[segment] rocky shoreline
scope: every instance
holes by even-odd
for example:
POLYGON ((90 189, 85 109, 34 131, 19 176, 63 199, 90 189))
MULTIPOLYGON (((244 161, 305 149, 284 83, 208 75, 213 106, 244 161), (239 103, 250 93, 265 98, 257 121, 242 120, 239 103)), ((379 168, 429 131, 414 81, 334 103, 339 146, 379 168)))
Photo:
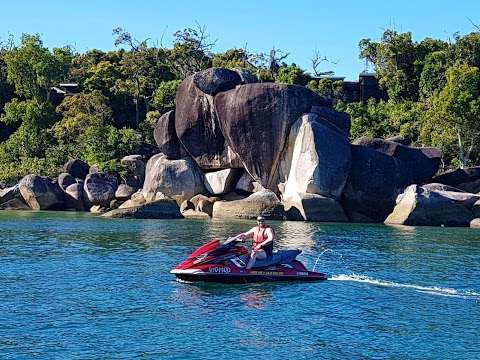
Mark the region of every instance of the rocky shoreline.
POLYGON ((480 167, 456 170, 436 177, 443 154, 439 149, 412 147, 402 138, 381 139, 361 138, 350 144, 350 119, 348 115, 334 110, 330 103, 305 87, 272 83, 259 83, 254 76, 243 70, 236 71, 213 67, 184 79, 177 92, 175 110, 166 113, 158 121, 153 135, 160 151, 147 160, 136 154, 125 157, 120 161, 125 170, 122 174, 102 172, 78 159, 70 160, 56 179, 31 174, 26 176, 14 186, 0 190, 0 209, 69 210, 103 213, 103 217, 140 218, 254 218, 260 214, 272 219, 336 222, 384 222, 389 224, 480 227, 480 167))

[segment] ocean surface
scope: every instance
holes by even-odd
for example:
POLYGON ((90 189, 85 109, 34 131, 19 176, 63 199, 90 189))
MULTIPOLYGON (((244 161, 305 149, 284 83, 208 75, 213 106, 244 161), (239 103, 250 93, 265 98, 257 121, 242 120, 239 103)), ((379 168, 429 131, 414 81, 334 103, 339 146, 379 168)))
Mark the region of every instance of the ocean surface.
POLYGON ((247 230, 254 224, 250 221, 122 220, 103 219, 87 214, 44 212, 2 212, 0 216, 0 359, 356 359, 480 359, 480 230, 456 228, 394 227, 381 225, 327 224, 292 222, 271 222, 279 239, 276 244, 277 248, 299 247, 305 252, 299 258, 309 267, 329 274, 330 280, 313 283, 277 283, 246 285, 192 284, 178 282, 168 271, 197 247, 213 238, 225 238, 247 230))

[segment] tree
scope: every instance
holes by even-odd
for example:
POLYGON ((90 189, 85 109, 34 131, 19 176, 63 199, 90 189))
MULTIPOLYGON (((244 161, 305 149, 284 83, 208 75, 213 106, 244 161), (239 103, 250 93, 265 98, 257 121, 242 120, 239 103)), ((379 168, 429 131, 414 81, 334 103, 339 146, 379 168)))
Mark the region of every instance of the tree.
POLYGON ((302 85, 306 85, 310 79, 310 76, 302 69, 295 64, 289 65, 283 65, 279 68, 278 73, 275 80, 279 83, 292 84, 302 85))
POLYGON ((31 35, 23 34, 20 47, 15 47, 5 54, 4 59, 7 66, 7 78, 10 83, 14 85, 16 94, 27 99, 31 99, 48 100, 51 87, 55 85, 60 81, 65 80, 73 57, 71 50, 67 47, 60 49, 54 49, 53 53, 44 47, 39 35, 31 35))
POLYGON ((447 69, 449 64, 449 60, 448 55, 446 51, 436 51, 426 55, 425 62, 420 78, 419 88, 420 92, 420 98, 426 100, 433 95, 435 91, 442 89, 445 84, 445 73, 447 69))
POLYGON ((210 52, 216 41, 210 41, 210 37, 205 26, 201 26, 197 23, 195 28, 189 28, 175 32, 174 35, 174 45, 169 57, 174 71, 177 78, 183 79, 188 76, 198 71, 211 67, 212 62, 210 52))
POLYGON ((478 161, 480 146, 479 142, 480 136, 480 79, 479 68, 464 64, 455 64, 448 68, 446 75, 446 84, 439 92, 434 94, 431 99, 432 105, 426 114, 422 130, 423 139, 443 148, 451 149, 456 147, 460 167, 464 167, 470 164, 472 159, 478 161))
POLYGON ((124 52, 120 64, 120 70, 124 78, 116 81, 116 88, 119 93, 125 92, 133 97, 135 105, 135 122, 134 127, 137 128, 140 122, 140 102, 142 101, 145 108, 145 113, 149 111, 150 104, 153 98, 154 92, 162 81, 171 80, 175 77, 168 69, 166 53, 163 49, 148 47, 147 40, 140 42, 134 40, 130 34, 121 28, 116 28, 113 33, 118 35, 114 45, 126 45, 130 46, 130 51, 124 52))

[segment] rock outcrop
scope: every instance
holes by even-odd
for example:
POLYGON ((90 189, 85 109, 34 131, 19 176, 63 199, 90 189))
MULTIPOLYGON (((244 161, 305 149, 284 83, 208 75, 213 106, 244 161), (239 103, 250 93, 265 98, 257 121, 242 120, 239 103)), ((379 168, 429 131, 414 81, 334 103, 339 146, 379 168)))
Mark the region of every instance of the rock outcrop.
POLYGON ((239 169, 226 169, 218 171, 205 173, 204 177, 206 190, 211 194, 216 195, 224 194, 233 191, 238 180, 241 175, 242 171, 239 169))
POLYGON ((423 186, 415 185, 411 185, 406 189, 405 193, 399 197, 398 202, 393 211, 384 222, 390 224, 438 226, 442 225, 447 226, 469 226, 471 221, 477 217, 475 213, 479 210, 475 209, 475 203, 480 200, 480 195, 461 192, 456 192, 437 190, 429 190, 423 186))
POLYGON ((286 173, 286 182, 283 194, 284 199, 307 193, 322 195, 336 200, 341 197, 351 166, 351 149, 345 132, 339 129, 333 128, 334 120, 333 115, 331 121, 326 121, 316 114, 310 113, 304 115, 292 126, 288 142, 281 165, 282 172, 286 173))
POLYGON ((442 152, 436 148, 416 148, 403 145, 399 143, 377 138, 361 138, 356 140, 353 144, 373 149, 387 155, 394 157, 403 162, 404 172, 408 172, 412 183, 422 184, 431 180, 438 170, 442 156, 442 152))
POLYGON ((203 175, 191 158, 187 158, 176 160, 169 160, 165 154, 158 154, 151 157, 147 163, 146 170, 146 176, 143 188, 142 193, 147 202, 152 201, 158 192, 175 199, 179 204, 197 194, 206 192, 203 181, 203 175))
POLYGON ((74 209, 80 211, 84 211, 85 209, 84 194, 83 185, 79 183, 75 183, 68 186, 65 190, 65 208, 70 209, 74 209))
POLYGON ((288 219, 300 221, 302 220, 324 222, 348 222, 348 218, 339 202, 331 198, 315 194, 297 194, 283 201, 284 206, 287 213, 288 219))
POLYGON ((113 218, 126 218, 149 219, 166 219, 181 218, 180 210, 175 200, 165 198, 155 201, 146 203, 139 205, 126 208, 120 208, 109 211, 102 215, 102 217, 113 218))
POLYGON ((247 172, 243 172, 235 186, 235 191, 238 191, 248 193, 252 193, 260 191, 264 189, 261 185, 252 178, 247 172))
POLYGON ((476 166, 478 167, 473 167, 461 169, 457 169, 453 171, 450 171, 440 175, 433 178, 433 181, 458 188, 465 191, 475 193, 480 193, 480 166, 476 166))
POLYGON ((68 173, 74 177, 74 178, 78 178, 84 180, 88 174, 90 168, 88 164, 81 160, 77 159, 72 159, 67 162, 64 166, 64 172, 68 173))
POLYGON ((164 114, 163 114, 157 122, 154 131, 154 138, 157 145, 160 151, 160 153, 164 153, 169 159, 179 159, 187 156, 187 152, 185 150, 183 146, 180 142, 176 133, 175 126, 175 112, 176 111, 172 110, 164 114))
POLYGON ((115 198, 121 201, 125 201, 130 199, 133 194, 137 191, 137 188, 132 187, 126 184, 120 184, 117 189, 115 193, 115 198))
POLYGON ((64 194, 57 182, 47 177, 30 174, 21 179, 18 185, 21 194, 26 204, 33 210, 59 210, 63 208, 64 202, 64 194))
POLYGON ((286 214, 283 206, 276 195, 276 194, 269 190, 262 190, 244 199, 232 201, 216 201, 214 204, 212 218, 230 218, 253 219, 261 215, 270 219, 286 219, 286 214))
POLYGON ((125 181, 127 186, 137 189, 142 188, 145 177, 145 164, 143 160, 141 155, 129 155, 122 158, 121 161, 122 166, 127 170, 127 175, 125 181))
POLYGON ((229 90, 235 88, 236 85, 240 85, 242 81, 241 77, 236 71, 224 68, 210 68, 205 70, 198 72, 193 75, 193 81, 196 87, 201 91, 206 94, 213 96, 220 92, 229 90))
POLYGON ((244 168, 265 188, 277 191, 279 160, 291 125, 304 113, 310 112, 313 105, 323 106, 326 101, 305 87, 272 83, 258 83, 238 86, 234 89, 220 93, 215 96, 215 109, 222 132, 229 146, 239 157, 244 168))
POLYGON ((76 180, 71 174, 67 173, 62 173, 58 175, 57 181, 62 190, 65 191, 66 188, 71 185, 76 183, 76 180))
POLYGON ((110 174, 102 172, 92 173, 88 175, 85 180, 84 187, 85 200, 90 207, 94 205, 98 205, 102 207, 108 208, 109 204, 115 197, 115 193, 117 189, 118 185, 116 177, 110 174))

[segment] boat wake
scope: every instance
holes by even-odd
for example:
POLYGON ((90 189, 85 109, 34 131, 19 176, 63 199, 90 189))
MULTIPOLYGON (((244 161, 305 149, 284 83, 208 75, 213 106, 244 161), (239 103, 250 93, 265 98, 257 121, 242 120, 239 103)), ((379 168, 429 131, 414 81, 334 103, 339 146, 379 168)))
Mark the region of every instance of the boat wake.
POLYGON ((371 285, 394 288, 400 288, 411 289, 418 292, 433 295, 439 296, 456 297, 460 298, 480 300, 480 293, 470 290, 461 290, 457 289, 432 286, 422 286, 418 285, 397 283, 385 280, 373 279, 363 275, 358 275, 354 274, 350 275, 340 274, 328 278, 328 280, 335 281, 342 281, 366 283, 371 285))

